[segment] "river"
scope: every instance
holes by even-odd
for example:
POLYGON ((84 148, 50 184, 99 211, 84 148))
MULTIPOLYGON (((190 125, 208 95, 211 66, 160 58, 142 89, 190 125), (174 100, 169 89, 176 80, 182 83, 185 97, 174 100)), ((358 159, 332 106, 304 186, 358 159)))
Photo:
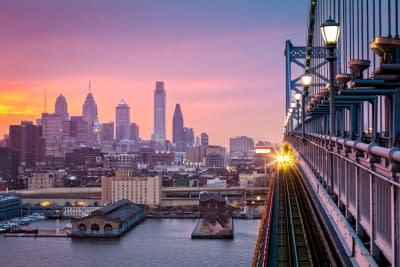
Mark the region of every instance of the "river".
MULTIPOLYGON (((186 219, 148 219, 119 239, 108 240, 98 239, 43 238, 13 238, 0 236, 0 266, 90 266, 100 267, 105 266, 250 266, 260 224, 260 220, 234 220, 234 240, 192 240, 190 236, 198 220, 186 219)), ((62 228, 68 221, 45 220, 33 223, 29 227, 50 228, 62 228)))

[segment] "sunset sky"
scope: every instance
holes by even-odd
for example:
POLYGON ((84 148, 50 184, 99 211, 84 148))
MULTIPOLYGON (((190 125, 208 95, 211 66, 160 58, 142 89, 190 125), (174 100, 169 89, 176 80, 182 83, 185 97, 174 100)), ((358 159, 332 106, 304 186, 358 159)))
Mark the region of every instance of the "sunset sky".
POLYGON ((81 115, 83 102, 88 91, 89 79, 98 108, 100 122, 115 121, 115 108, 122 96, 131 108, 131 117, 140 127, 140 136, 144 139, 149 139, 153 129, 153 94, 156 79, 164 81, 167 94, 167 137, 172 138, 172 117, 175 104, 180 102, 186 127, 193 127, 196 135, 203 131, 209 134, 211 144, 227 145, 229 136, 246 135, 258 140, 281 141, 284 113, 285 71, 284 44, 286 39, 291 39, 295 45, 305 45, 308 0, 283 0, 277 1, 255 0, 188 0, 66 1, 42 0, 34 1, 2 0, 0 7, 0 135, 7 133, 9 124, 16 123, 23 119, 36 120, 44 109, 44 90, 47 89, 47 111, 53 112, 55 99, 61 93, 67 97, 70 115, 81 115))

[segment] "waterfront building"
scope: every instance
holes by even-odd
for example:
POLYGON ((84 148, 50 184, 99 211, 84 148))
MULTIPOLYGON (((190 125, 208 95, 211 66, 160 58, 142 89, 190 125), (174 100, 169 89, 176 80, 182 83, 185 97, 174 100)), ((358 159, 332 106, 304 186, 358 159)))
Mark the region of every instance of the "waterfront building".
POLYGON ((34 167, 37 163, 45 161, 46 142, 42 135, 42 128, 38 125, 34 125, 32 121, 22 121, 20 125, 10 125, 9 130, 9 135, 10 147, 16 150, 18 154, 18 163, 27 167, 34 167))
POLYGON ((61 93, 57 98, 55 104, 55 114, 61 116, 63 122, 69 120, 68 107, 66 99, 61 93))
POLYGON ((149 177, 135 177, 131 176, 132 172, 128 171, 117 171, 116 176, 112 177, 102 177, 102 203, 106 204, 117 201, 123 199, 127 199, 137 204, 140 204, 152 206, 156 206, 160 205, 161 199, 161 180, 159 176, 149 177))
POLYGON ((139 141, 140 137, 139 136, 139 125, 133 122, 130 124, 129 139, 136 141, 139 141))
POLYGON ((156 84, 156 88, 154 92, 154 129, 152 138, 158 145, 162 145, 160 147, 164 146, 164 144, 166 140, 166 92, 164 88, 164 82, 162 81, 157 81, 156 84))
POLYGON ((65 217, 72 217, 77 218, 87 216, 91 214, 94 211, 101 209, 103 207, 97 206, 64 206, 62 210, 62 216, 65 217))
POLYGON ((71 219, 72 226, 71 237, 118 237, 120 236, 139 223, 144 220, 145 217, 143 208, 139 207, 128 200, 122 199, 101 209, 94 211, 89 215, 84 217, 76 218, 71 219))
POLYGON ((192 234, 192 238, 202 238, 206 239, 221 238, 233 238, 233 224, 232 215, 230 209, 226 205, 226 199, 216 194, 204 192, 199 194, 199 207, 201 218, 195 228, 192 234))
POLYGON ((14 181, 16 181, 18 173, 17 174, 18 168, 18 156, 17 151, 11 148, 7 147, 0 147, 0 177, 2 180, 7 182, 8 187, 13 188, 14 181))
POLYGON ((19 217, 21 208, 20 204, 20 200, 17 196, 9 194, 3 194, 1 195, 0 196, 0 221, 12 218, 19 217))
POLYGON ((173 126, 172 130, 173 140, 172 140, 175 145, 176 151, 177 151, 181 152, 185 150, 185 141, 184 122, 183 117, 181 109, 180 104, 176 104, 176 105, 173 117, 173 126))
POLYGON ((201 145, 208 146, 209 144, 209 137, 207 133, 201 133, 201 145))
POLYGON ((121 99, 120 103, 116 106, 116 140, 119 141, 123 139, 129 139, 130 121, 130 108, 124 100, 125 99, 121 99))

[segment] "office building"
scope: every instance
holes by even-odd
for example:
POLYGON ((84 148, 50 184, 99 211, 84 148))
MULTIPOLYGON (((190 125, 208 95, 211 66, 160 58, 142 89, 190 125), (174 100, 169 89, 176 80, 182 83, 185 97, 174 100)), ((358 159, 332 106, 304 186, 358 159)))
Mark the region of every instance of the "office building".
POLYGON ((209 137, 207 133, 201 133, 201 145, 208 146, 209 144, 209 137))
POLYGON ((20 125, 10 125, 9 129, 9 133, 10 147, 16 150, 18 154, 18 163, 27 167, 34 167, 37 163, 45 161, 46 142, 42 135, 42 129, 40 125, 35 125, 30 121, 22 121, 20 125))
POLYGON ((0 147, 0 176, 1 180, 6 181, 9 188, 14 188, 13 183, 17 179, 18 169, 18 156, 17 151, 11 148, 7 147, 0 147))
POLYGON ((175 147, 176 151, 180 151, 181 152, 185 150, 185 139, 184 126, 184 122, 180 104, 176 104, 176 105, 173 117, 173 126, 172 130, 173 140, 172 140, 175 145, 175 147))
POLYGON ((161 201, 161 181, 160 177, 156 176, 152 177, 134 177, 130 175, 130 172, 126 171, 117 171, 116 176, 112 177, 102 177, 102 203, 106 204, 118 201, 122 199, 127 199, 137 204, 140 204, 152 206, 160 205, 161 201))
POLYGON ((8 194, 4 194, 0 195, 0 221, 1 221, 13 218, 20 216, 21 206, 20 200, 17 196, 8 194))
POLYGON ((96 144, 97 140, 97 133, 99 125, 98 121, 97 112, 97 105, 91 92, 89 90, 89 92, 86 97, 85 101, 82 108, 82 119, 88 123, 88 138, 86 144, 88 145, 92 145, 96 144))
POLYGON ((254 141, 251 137, 243 136, 236 136, 238 137, 230 138, 230 153, 234 152, 247 153, 253 150, 254 150, 254 141))
POLYGON ((124 139, 129 139, 130 121, 130 108, 124 100, 125 99, 121 99, 120 103, 116 106, 116 138, 117 142, 124 139))
POLYGON ((60 157, 63 156, 62 151, 62 133, 63 119, 61 115, 55 113, 51 114, 47 113, 42 113, 42 117, 41 121, 43 138, 46 139, 46 156, 60 157))
POLYGON ((225 166, 225 156, 226 152, 224 147, 218 146, 207 146, 206 149, 206 153, 205 157, 206 167, 213 168, 224 168, 225 166))
POLYGON ((53 183, 54 173, 50 172, 40 172, 42 173, 37 172, 30 175, 32 176, 28 178, 28 188, 29 190, 40 189, 44 189, 51 188, 53 187, 53 183))
POLYGON ((136 141, 138 141, 140 139, 139 132, 139 128, 138 124, 137 124, 133 122, 130 125, 130 139, 136 141))
POLYGON ((101 140, 102 144, 105 142, 109 141, 113 141, 114 139, 114 122, 111 122, 107 123, 102 123, 101 126, 101 140))
POLYGON ((66 99, 61 93, 57 98, 55 104, 55 114, 61 116, 63 122, 69 120, 68 107, 66 99))
POLYGON ((154 129, 152 138, 157 144, 164 145, 164 144, 166 140, 166 92, 164 88, 164 82, 160 81, 156 81, 156 88, 154 92, 154 129))
POLYGON ((188 147, 193 147, 195 144, 195 140, 193 128, 186 128, 185 126, 184 131, 184 133, 186 145, 188 147))

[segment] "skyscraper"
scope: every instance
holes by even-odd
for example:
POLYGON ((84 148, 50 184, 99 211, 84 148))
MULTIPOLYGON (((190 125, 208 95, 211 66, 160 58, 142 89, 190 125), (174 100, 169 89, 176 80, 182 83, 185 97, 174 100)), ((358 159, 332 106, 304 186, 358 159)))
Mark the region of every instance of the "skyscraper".
MULTIPOLYGON (((83 103, 82 114, 83 120, 87 122, 88 124, 88 145, 94 145, 96 141, 95 122, 98 121, 97 114, 97 106, 95 102, 94 98, 91 92, 89 91, 86 98, 84 104, 83 103)), ((89 90, 90 90, 90 84, 89 86, 89 90)))
POLYGON ((193 147, 195 144, 195 140, 193 128, 186 128, 185 126, 184 131, 184 133, 186 145, 188 147, 193 147))
POLYGON ((156 84, 156 88, 154 92, 154 129, 152 138, 155 142, 159 144, 164 145, 166 138, 166 92, 164 89, 164 82, 162 81, 157 81, 156 84))
POLYGON ((68 108, 66 99, 61 93, 57 98, 55 104, 55 114, 61 116, 62 121, 66 121, 69 120, 68 108))
POLYGON ((173 117, 173 143, 176 143, 180 141, 184 141, 185 140, 184 131, 184 122, 182 113, 181 109, 180 104, 176 104, 176 105, 173 117))
POLYGON ((208 146, 209 144, 209 137, 207 133, 201 133, 201 145, 203 145, 208 146))
POLYGON ((16 150, 18 154, 18 162, 23 164, 28 167, 34 167, 37 162, 43 162, 45 159, 45 154, 46 142, 42 135, 42 130, 41 126, 35 125, 30 121, 22 121, 20 125, 10 125, 9 129, 10 147, 16 150))
POLYGON ((46 155, 49 156, 58 157, 62 156, 61 146, 62 142, 62 130, 63 122, 62 115, 55 113, 51 114, 47 113, 42 113, 41 126, 42 124, 42 134, 46 141, 46 155))
POLYGON ((185 141, 184 124, 183 117, 181 109, 180 104, 176 104, 176 105, 173 117, 173 140, 172 140, 175 145, 176 149, 176 151, 184 151, 185 149, 185 141))
POLYGON ((130 139, 133 140, 138 141, 139 139, 139 128, 138 124, 134 123, 133 121, 130 125, 130 139))
POLYGON ((129 139, 130 116, 130 108, 122 98, 120 102, 116 107, 116 140, 119 141, 123 139, 129 139))
POLYGON ((114 137, 114 122, 110 122, 108 123, 102 123, 101 126, 101 139, 102 143, 105 141, 113 141, 114 137))

